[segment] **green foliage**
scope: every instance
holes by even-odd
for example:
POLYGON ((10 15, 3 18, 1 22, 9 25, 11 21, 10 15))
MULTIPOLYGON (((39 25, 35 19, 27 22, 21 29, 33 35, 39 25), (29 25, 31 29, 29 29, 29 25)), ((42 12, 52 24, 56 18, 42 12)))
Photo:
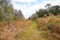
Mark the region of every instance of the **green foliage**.
POLYGON ((13 20, 18 20, 18 17, 17 16, 13 16, 13 20))
POLYGON ((50 13, 52 13, 54 15, 59 15, 60 13, 60 8, 59 10, 60 6, 58 5, 54 6, 53 5, 50 9, 50 13))
POLYGON ((13 8, 12 4, 9 4, 9 0, 6 0, 2 3, 4 3, 4 6, 1 7, 4 7, 0 9, 0 21, 9 21, 13 20, 13 8))
POLYGON ((48 14, 47 10, 43 9, 40 9, 37 13, 39 17, 43 17, 45 13, 47 16, 49 16, 49 12, 48 14))
POLYGON ((43 17, 45 12, 42 10, 41 10, 38 12, 37 13, 39 17, 43 17))
POLYGON ((3 19, 3 15, 1 9, 0 10, 0 21, 4 20, 3 19))
POLYGON ((5 12, 9 14, 13 13, 13 9, 12 5, 8 5, 7 7, 6 5, 5 12))

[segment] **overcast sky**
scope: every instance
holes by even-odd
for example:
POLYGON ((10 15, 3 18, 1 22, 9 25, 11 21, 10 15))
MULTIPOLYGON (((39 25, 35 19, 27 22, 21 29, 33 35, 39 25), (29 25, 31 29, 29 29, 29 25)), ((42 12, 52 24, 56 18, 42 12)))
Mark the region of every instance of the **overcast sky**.
POLYGON ((40 9, 41 8, 46 8, 44 7, 47 3, 51 3, 51 5, 60 5, 59 2, 60 4, 60 0, 11 0, 11 2, 13 5, 14 9, 21 10, 23 14, 25 17, 26 18, 30 17, 32 14, 36 12, 36 10, 40 9))

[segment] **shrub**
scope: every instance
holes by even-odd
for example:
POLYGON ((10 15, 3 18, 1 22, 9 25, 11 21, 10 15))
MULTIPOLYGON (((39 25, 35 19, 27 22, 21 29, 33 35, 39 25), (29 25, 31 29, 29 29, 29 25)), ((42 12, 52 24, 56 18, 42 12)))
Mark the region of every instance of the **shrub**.
POLYGON ((49 12, 48 14, 47 10, 43 9, 40 9, 37 13, 39 17, 43 17, 45 13, 47 16, 49 16, 49 12))
POLYGON ((44 12, 45 11, 41 10, 38 12, 37 13, 39 17, 43 17, 44 16, 44 12))
POLYGON ((49 36, 47 37, 50 38, 52 40, 60 40, 60 18, 59 18, 52 16, 53 17, 44 18, 40 18, 36 20, 36 21, 38 25, 37 30, 38 28, 40 32, 41 30, 42 32, 43 30, 42 34, 43 36, 43 32, 44 32, 45 35, 45 31, 47 35, 45 37, 49 36))

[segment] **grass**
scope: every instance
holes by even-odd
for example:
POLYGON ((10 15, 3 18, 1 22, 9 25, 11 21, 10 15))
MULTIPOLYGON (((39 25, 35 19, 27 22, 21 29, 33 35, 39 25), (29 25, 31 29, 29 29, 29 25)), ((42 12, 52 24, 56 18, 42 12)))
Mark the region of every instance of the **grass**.
POLYGON ((39 18, 35 21, 27 20, 22 20, 14 21, 10 23, 4 22, 0 22, 0 31, 2 39, 1 37, 0 39, 6 40, 60 40, 60 18, 59 17, 51 16, 50 17, 44 18, 39 18), (7 28, 7 32, 6 30, 7 28), (15 29, 16 29, 16 30, 15 31, 15 29), (13 31, 10 31, 11 30, 13 31), (15 35, 14 36, 14 34, 15 34, 15 35), (8 38, 9 39, 7 39, 7 38, 8 38), (12 39, 10 39, 10 38, 11 38, 12 39))
POLYGON ((38 31, 40 31, 42 36, 40 36, 46 38, 46 40, 50 40, 48 39, 53 40, 60 40, 60 18, 55 16, 51 16, 47 18, 40 18, 36 20, 36 21, 38 25, 38 28, 37 26, 38 31))
POLYGON ((38 33, 36 29, 37 25, 35 22, 32 22, 32 23, 27 29, 20 32, 17 37, 16 40, 19 40, 18 36, 19 38, 19 35, 22 35, 20 37, 23 37, 19 39, 24 40, 37 40, 38 39, 37 35, 38 37, 38 33))

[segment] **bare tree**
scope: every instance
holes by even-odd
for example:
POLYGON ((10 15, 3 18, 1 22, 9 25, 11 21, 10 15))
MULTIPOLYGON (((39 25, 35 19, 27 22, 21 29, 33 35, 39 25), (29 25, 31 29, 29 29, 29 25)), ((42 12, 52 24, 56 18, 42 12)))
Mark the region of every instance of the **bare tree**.
POLYGON ((47 8, 48 14, 49 12, 49 8, 50 10, 51 4, 50 3, 46 4, 45 8, 46 6, 47 8))

